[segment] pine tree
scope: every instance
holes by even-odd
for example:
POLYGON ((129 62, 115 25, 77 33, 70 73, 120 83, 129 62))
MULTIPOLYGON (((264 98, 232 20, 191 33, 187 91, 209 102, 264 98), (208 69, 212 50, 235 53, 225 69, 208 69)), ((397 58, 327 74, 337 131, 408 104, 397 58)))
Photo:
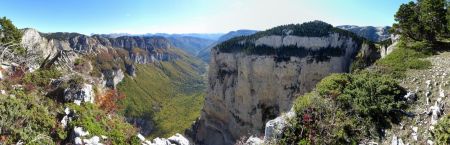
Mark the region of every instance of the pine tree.
POLYGON ((397 29, 397 33, 401 34, 407 37, 417 41, 422 39, 421 35, 419 34, 423 34, 420 32, 423 31, 423 27, 419 22, 418 10, 418 6, 413 2, 410 2, 406 4, 402 4, 399 9, 395 15, 395 19, 398 23, 399 24, 394 24, 394 28, 397 29))
POLYGON ((3 43, 16 42, 20 42, 22 34, 21 34, 20 30, 19 30, 12 24, 11 20, 10 20, 5 17, 4 17, 0 19, 0 35, 1 33, 0 42, 3 43))
POLYGON ((447 22, 446 21, 446 9, 445 11, 446 0, 418 0, 419 12, 419 20, 422 25, 423 25, 424 29, 423 34, 425 35, 425 39, 432 42, 436 41, 437 36, 441 34, 444 34, 446 27, 447 22))

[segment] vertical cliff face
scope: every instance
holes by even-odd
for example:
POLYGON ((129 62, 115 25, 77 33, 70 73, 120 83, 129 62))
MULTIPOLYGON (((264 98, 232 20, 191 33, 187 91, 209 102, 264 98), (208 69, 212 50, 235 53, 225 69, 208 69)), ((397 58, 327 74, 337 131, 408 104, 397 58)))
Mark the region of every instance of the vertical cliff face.
MULTIPOLYGON (((255 134, 260 136, 263 132, 265 123, 291 108, 293 100, 298 96, 313 89, 316 83, 331 73, 348 72, 351 63, 356 54, 363 46, 362 40, 353 35, 327 25, 309 28, 311 31, 318 30, 327 32, 319 35, 299 31, 311 23, 299 25, 277 27, 267 31, 258 33, 252 36, 236 38, 219 45, 212 50, 211 55, 208 91, 201 117, 193 127, 191 135, 199 144, 233 144, 235 140, 244 135, 255 134)), ((324 22, 310 22, 314 25, 320 25, 324 22)))

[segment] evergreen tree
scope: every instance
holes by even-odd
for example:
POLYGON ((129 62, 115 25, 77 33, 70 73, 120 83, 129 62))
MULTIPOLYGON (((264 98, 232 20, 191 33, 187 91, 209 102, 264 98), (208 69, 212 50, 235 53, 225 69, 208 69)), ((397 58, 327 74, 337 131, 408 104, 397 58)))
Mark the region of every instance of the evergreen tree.
POLYGON ((401 34, 416 41, 422 39, 420 33, 421 35, 421 31, 423 31, 423 27, 419 22, 418 9, 417 5, 413 2, 410 2, 406 4, 402 4, 399 9, 395 15, 395 19, 398 23, 393 26, 397 31, 395 32, 401 34))
POLYGON ((12 24, 11 20, 10 20, 5 17, 1 18, 0 19, 0 43, 6 43, 13 42, 18 43, 21 41, 21 37, 22 35, 20 31, 12 24))
POLYGON ((12 50, 12 52, 17 54, 21 54, 21 55, 25 53, 25 49, 24 48, 20 46, 22 34, 22 32, 13 25, 12 21, 8 19, 5 17, 1 18, 0 19, 0 47, 3 47, 12 50))
POLYGON ((424 29, 423 33, 426 40, 431 41, 436 41, 436 36, 441 35, 439 34, 444 34, 446 27, 447 24, 446 19, 446 9, 445 11, 446 0, 418 0, 419 12, 419 20, 422 25, 423 25, 424 29))

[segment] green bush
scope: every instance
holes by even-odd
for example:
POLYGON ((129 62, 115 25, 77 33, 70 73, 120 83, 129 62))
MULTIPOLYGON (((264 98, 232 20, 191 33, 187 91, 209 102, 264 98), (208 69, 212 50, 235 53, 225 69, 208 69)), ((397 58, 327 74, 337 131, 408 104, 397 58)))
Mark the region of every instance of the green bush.
POLYGON ((78 86, 84 84, 85 81, 83 77, 79 75, 75 74, 70 76, 69 85, 76 86, 78 86))
POLYGON ((78 118, 69 123, 69 127, 72 128, 76 126, 82 127, 86 130, 90 132, 91 135, 99 135, 97 136, 103 135, 108 137, 108 142, 115 144, 128 144, 132 141, 132 137, 137 134, 137 130, 130 124, 126 123, 125 119, 118 115, 112 114, 108 114, 104 111, 100 109, 96 106, 92 104, 84 104, 84 106, 79 106, 73 104, 69 107, 77 112, 78 118))
POLYGON ((322 79, 320 83, 318 83, 316 89, 319 94, 323 96, 330 96, 335 97, 341 95, 344 89, 350 81, 350 75, 348 74, 333 74, 329 76, 322 79))
POLYGON ((74 65, 80 65, 84 63, 84 60, 80 58, 78 58, 74 61, 74 65))
POLYGON ((363 139, 372 138, 376 138, 383 135, 382 130, 390 127, 390 123, 396 123, 402 117, 397 112, 406 108, 405 101, 401 99, 405 91, 392 78, 372 73, 365 72, 361 72, 357 74, 333 74, 325 78, 317 84, 316 90, 303 96, 297 98, 294 104, 294 108, 297 117, 289 121, 290 126, 284 131, 284 137, 280 140, 280 144, 355 144, 363 139))
POLYGON ((435 127, 435 128, 432 132, 433 137, 437 145, 438 144, 450 144, 450 115, 447 115, 441 119, 435 127))
POLYGON ((33 84, 39 87, 43 87, 48 86, 52 79, 56 79, 62 76, 61 72, 55 68, 50 68, 52 69, 41 69, 37 70, 34 72, 30 73, 26 73, 23 79, 24 83, 27 84, 33 84))
MULTIPOLYGON (((26 95, 20 91, 12 91, 11 93, 15 95, 15 97, 11 97, 0 95, 0 136, 6 137, 4 144, 14 144, 19 141, 22 141, 26 144, 54 144, 54 142, 52 130, 59 128, 57 125, 56 114, 60 108, 54 108, 54 104, 52 104, 52 101, 47 98, 41 96, 31 95, 26 95)), ((57 131, 57 133, 64 137, 65 132, 57 131)), ((61 138, 57 138, 54 140, 61 140, 61 138)), ((0 145, 2 142, 0 139, 0 145)))
MULTIPOLYGON (((403 102, 400 100, 405 92, 392 78, 371 73, 362 72, 363 73, 352 75, 349 85, 343 86, 344 90, 340 93, 343 93, 337 97, 337 100, 340 104, 342 108, 348 108, 354 110, 360 114, 364 116, 371 116, 375 118, 379 118, 384 117, 388 115, 389 111, 402 108, 403 102)), ((335 80, 338 81, 343 81, 341 80, 335 80)))

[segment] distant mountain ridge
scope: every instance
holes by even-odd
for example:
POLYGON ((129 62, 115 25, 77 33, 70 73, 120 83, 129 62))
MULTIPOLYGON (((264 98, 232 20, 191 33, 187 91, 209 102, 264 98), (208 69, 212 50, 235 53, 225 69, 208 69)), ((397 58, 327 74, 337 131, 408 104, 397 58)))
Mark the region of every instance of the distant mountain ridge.
POLYGON ((217 42, 223 42, 235 37, 241 36, 245 36, 255 34, 253 33, 259 32, 255 30, 241 29, 242 30, 231 31, 225 34, 218 38, 217 42))
POLYGON ((203 34, 201 33, 178 34, 157 33, 153 34, 149 33, 145 34, 140 34, 116 33, 112 33, 110 34, 94 34, 91 36, 99 36, 107 38, 117 38, 125 36, 130 36, 151 37, 163 37, 167 39, 176 47, 181 49, 189 54, 193 56, 195 56, 202 50, 206 48, 218 40, 220 36, 224 35, 220 33, 203 34))
POLYGON ((388 31, 391 27, 389 26, 373 27, 375 26, 365 26, 347 25, 343 25, 341 26, 337 26, 337 28, 338 28, 350 31, 360 36, 370 40, 374 42, 380 42, 382 41, 390 38, 390 35, 388 31))
POLYGON ((201 50, 200 51, 197 55, 197 57, 206 62, 209 62, 210 58, 210 52, 212 48, 221 43, 230 39, 235 38, 233 37, 246 36, 251 35, 259 31, 254 30, 242 29, 241 29, 242 30, 231 31, 224 35, 219 38, 218 39, 216 42, 205 48, 201 50))
POLYGON ((220 37, 224 35, 224 33, 182 33, 178 34, 160 33, 152 33, 138 34, 120 33, 110 33, 108 34, 91 34, 91 36, 95 35, 99 35, 103 37, 114 38, 120 37, 123 36, 154 36, 173 37, 193 37, 205 39, 217 41, 220 37))

